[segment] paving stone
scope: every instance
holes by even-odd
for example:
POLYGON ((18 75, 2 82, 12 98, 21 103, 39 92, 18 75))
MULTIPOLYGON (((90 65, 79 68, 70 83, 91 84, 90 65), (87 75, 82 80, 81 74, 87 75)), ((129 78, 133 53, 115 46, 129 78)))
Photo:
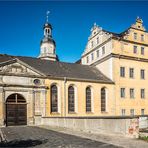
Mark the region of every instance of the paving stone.
POLYGON ((100 147, 105 148, 114 148, 119 147, 111 144, 110 144, 89 139, 88 138, 84 138, 72 135, 70 135, 54 131, 37 127, 21 126, 17 127, 9 127, 1 128, 2 132, 4 135, 6 141, 5 143, 3 142, 0 143, 0 147, 5 147, 3 146, 12 147, 35 147, 42 148, 46 147, 51 148, 96 148, 100 147))

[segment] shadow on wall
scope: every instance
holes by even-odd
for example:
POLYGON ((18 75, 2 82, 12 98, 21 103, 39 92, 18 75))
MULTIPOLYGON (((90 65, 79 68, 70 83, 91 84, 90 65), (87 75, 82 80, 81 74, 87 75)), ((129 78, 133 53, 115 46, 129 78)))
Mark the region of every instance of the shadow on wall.
POLYGON ((30 139, 26 140, 16 140, 8 142, 7 141, 3 142, 0 142, 0 147, 30 147, 40 145, 47 142, 47 140, 35 140, 30 139))

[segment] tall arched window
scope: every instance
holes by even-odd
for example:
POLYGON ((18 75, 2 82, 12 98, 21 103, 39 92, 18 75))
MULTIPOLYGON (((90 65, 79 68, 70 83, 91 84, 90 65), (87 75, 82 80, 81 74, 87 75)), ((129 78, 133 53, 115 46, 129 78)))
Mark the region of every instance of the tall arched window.
POLYGON ((51 112, 58 112, 58 90, 56 85, 52 85, 51 88, 51 112))
POLYGON ((72 86, 71 85, 68 89, 68 112, 74 112, 75 110, 75 96, 74 87, 72 86))
POLYGON ((101 112, 107 111, 106 110, 106 89, 105 88, 101 88, 101 112))
POLYGON ((92 88, 88 87, 86 89, 86 112, 91 112, 91 89, 92 88))

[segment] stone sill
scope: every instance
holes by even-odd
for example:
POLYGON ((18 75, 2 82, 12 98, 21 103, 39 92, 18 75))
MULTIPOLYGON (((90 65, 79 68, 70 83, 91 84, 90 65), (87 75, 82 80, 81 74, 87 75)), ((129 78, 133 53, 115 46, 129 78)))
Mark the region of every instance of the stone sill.
POLYGON ((75 112, 68 112, 68 114, 78 114, 75 112))
POLYGON ((58 112, 52 112, 49 114, 54 115, 60 115, 60 113, 58 112))

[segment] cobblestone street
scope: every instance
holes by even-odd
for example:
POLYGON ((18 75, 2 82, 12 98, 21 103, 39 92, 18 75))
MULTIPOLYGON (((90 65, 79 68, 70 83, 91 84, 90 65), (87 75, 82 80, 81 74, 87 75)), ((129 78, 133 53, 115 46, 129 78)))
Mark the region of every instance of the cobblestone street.
POLYGON ((17 127, 11 127, 1 128, 1 136, 2 142, 0 143, 0 147, 40 147, 59 148, 95 148, 99 147, 108 148, 113 148, 118 147, 113 145, 97 141, 79 137, 57 132, 55 131, 50 130, 37 127, 30 127, 21 126, 17 127))

